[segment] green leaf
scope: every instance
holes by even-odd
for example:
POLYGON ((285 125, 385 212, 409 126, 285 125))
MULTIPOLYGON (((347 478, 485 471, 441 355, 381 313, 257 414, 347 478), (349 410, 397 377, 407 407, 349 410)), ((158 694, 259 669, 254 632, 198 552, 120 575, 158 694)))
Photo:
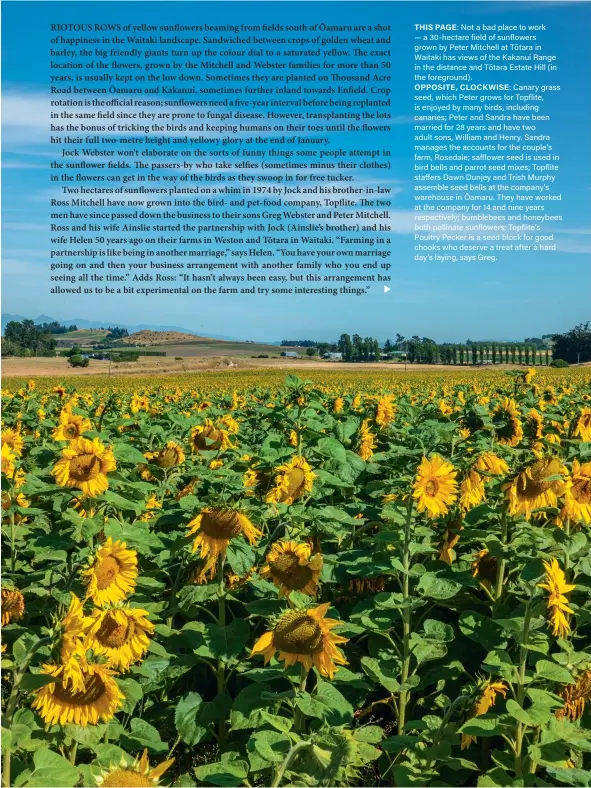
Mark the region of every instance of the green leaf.
POLYGON ((143 690, 140 684, 133 679, 129 678, 122 679, 118 677, 117 683, 125 695, 125 700, 122 709, 124 712, 131 715, 135 707, 143 696, 143 690))
POLYGON ((34 674, 30 673, 23 676, 20 686, 22 690, 31 692, 55 681, 54 677, 43 674, 34 674))
POLYGON ((552 681, 564 684, 574 684, 575 681, 567 669, 547 660, 540 660, 536 663, 535 670, 537 676, 548 679, 552 681))
POLYGON ((499 629, 491 618, 484 616, 477 612, 469 610, 464 612, 460 615, 459 622, 459 626, 462 633, 487 650, 491 650, 500 646, 505 642, 499 629))
POLYGON ((240 760, 229 761, 207 764, 194 769, 195 776, 201 781, 219 786, 243 786, 248 773, 248 762, 240 760))
POLYGON ((56 788, 60 787, 71 788, 78 782, 80 776, 79 770, 60 755, 46 748, 36 750, 33 758, 34 768, 24 785, 31 788, 56 788))
POLYGON ((138 450, 129 444, 125 443, 116 443, 113 452, 117 461, 123 463, 127 463, 136 465, 139 464, 146 464, 147 461, 144 455, 138 450))
POLYGON ((317 444, 317 450, 324 455, 333 459, 340 463, 346 463, 347 459, 347 456, 345 448, 336 438, 328 437, 319 440, 317 444))
POLYGON ((448 578, 444 578, 439 576, 434 573, 426 572, 421 577, 417 586, 418 590, 427 597, 440 600, 445 600, 450 599, 456 595, 462 588, 461 584, 448 578))
POLYGON ((134 752, 147 748, 150 753, 159 754, 169 751, 166 743, 162 741, 158 730, 143 719, 133 718, 130 724, 131 732, 121 735, 121 742, 124 747, 134 752))
POLYGON ((523 724, 533 727, 543 724, 549 720, 553 715, 551 711, 538 707, 531 707, 527 710, 523 709, 515 700, 509 699, 506 704, 507 712, 516 719, 523 724))
POLYGON ((252 569, 256 562, 256 557, 253 550, 244 538, 237 538, 232 540, 227 549, 226 559, 235 574, 241 577, 245 575, 252 569))
POLYGON ((371 679, 385 688, 389 692, 394 693, 400 691, 400 684, 397 678, 399 676, 401 668, 398 662, 394 660, 380 660, 370 657, 363 657, 361 661, 361 665, 364 671, 371 679))
POLYGON ((213 655, 224 660, 228 660, 239 655, 243 650, 250 636, 250 629, 248 623, 243 619, 236 618, 227 626, 219 626, 215 624, 208 624, 206 627, 205 639, 208 647, 213 655))
POLYGON ((467 721, 459 730, 460 733, 480 737, 491 737, 499 734, 499 715, 486 714, 474 717, 467 721))
POLYGON ((197 726, 197 716, 202 704, 202 697, 197 693, 191 692, 183 696, 177 705, 175 712, 175 723, 177 731, 184 742, 190 746, 197 744, 202 739, 202 729, 197 726))
POLYGON ((454 638, 454 631, 452 626, 441 621, 433 619, 428 619, 424 621, 423 627, 426 634, 429 638, 443 642, 451 642, 454 638))
POLYGON ((272 763, 281 763, 290 749, 290 741, 289 737, 276 731, 268 730, 257 731, 253 736, 254 745, 257 752, 263 759, 272 763))
POLYGON ((569 786, 574 786, 583 788, 587 788, 591 783, 591 771, 582 769, 552 768, 547 768, 548 774, 559 782, 569 786))

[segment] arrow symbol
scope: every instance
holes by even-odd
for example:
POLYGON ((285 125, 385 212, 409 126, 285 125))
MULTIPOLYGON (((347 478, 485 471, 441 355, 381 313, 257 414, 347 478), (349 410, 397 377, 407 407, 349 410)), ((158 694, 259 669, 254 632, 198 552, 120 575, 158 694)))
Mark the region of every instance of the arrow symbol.
POLYGON ((384 293, 385 293, 389 292, 391 288, 390 288, 385 285, 383 286, 384 288, 384 293))

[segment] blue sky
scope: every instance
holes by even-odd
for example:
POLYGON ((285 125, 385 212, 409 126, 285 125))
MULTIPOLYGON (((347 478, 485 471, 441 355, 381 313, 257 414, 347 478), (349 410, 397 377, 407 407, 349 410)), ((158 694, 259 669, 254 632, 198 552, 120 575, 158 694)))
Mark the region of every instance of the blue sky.
MULTIPOLYGON (((385 337, 420 334, 443 342, 483 338, 510 339, 565 330, 591 317, 591 185, 590 164, 591 102, 588 40, 591 29, 591 4, 562 2, 282 2, 3 2, 2 7, 3 89, 3 311, 33 317, 43 313, 62 319, 81 317, 112 323, 178 325, 200 333, 270 341, 286 338, 336 339, 343 332, 385 337), (379 184, 391 190, 391 291, 385 295, 377 283, 364 296, 119 296, 49 295, 49 283, 49 199, 61 193, 50 180, 49 164, 58 151, 49 144, 49 41, 52 22, 163 24, 259 24, 272 22, 283 24, 323 22, 330 25, 385 24, 392 25, 392 132, 379 138, 379 144, 391 148, 391 169, 355 175, 358 184, 379 184), (559 251, 551 253, 509 254, 495 264, 439 264, 414 262, 412 119, 414 23, 439 22, 547 25, 546 51, 557 54, 559 70, 547 79, 563 86, 544 107, 553 117, 546 127, 561 158, 562 224, 553 226, 559 251)), ((331 143, 347 150, 367 144, 367 136, 332 133, 331 143)))

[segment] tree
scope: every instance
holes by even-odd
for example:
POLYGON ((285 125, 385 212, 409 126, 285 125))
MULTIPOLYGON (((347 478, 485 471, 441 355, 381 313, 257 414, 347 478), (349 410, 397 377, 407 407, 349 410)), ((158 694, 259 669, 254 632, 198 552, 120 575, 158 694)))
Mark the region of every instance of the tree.
POLYGON ((493 365, 496 364, 497 360, 497 347, 495 343, 492 343, 492 361, 493 365))
POLYGON ((478 361, 477 362, 478 353, 478 349, 476 345, 472 345, 471 348, 472 359, 472 363, 473 365, 477 365, 478 361))
POLYGON ((546 366, 549 366, 550 362, 550 356, 549 351, 550 350, 546 349, 545 354, 545 362, 546 366))
POLYGON ((553 359, 560 359, 572 364, 591 361, 591 335, 590 322, 584 324, 579 324, 565 334, 557 334, 552 336, 553 344, 553 359))
POLYGON ((381 354, 379 342, 376 338, 374 341, 374 359, 377 363, 381 358, 381 354))
POLYGON ((312 347, 308 347, 306 350, 306 355, 310 357, 314 357, 316 356, 318 352, 316 348, 312 347))
POLYGON ((15 321, 10 321, 7 325, 5 331, 5 340, 8 344, 8 349, 14 351, 14 355, 34 355, 45 356, 54 354, 56 343, 49 330, 35 326, 34 321, 30 320, 25 320, 21 322, 15 321))
POLYGON ((459 359, 460 365, 464 365, 465 349, 463 345, 460 345, 459 350, 459 359))
POLYGON ((481 364, 483 363, 484 359, 484 347, 485 346, 481 345, 478 347, 479 355, 479 359, 481 364))
POLYGON ((351 338, 349 334, 342 334, 339 340, 338 345, 339 350, 342 354, 343 360, 347 362, 351 361, 353 356, 353 348, 351 338))
POLYGON ((389 353, 393 350, 393 345, 390 339, 387 339, 384 345, 384 352, 389 353))

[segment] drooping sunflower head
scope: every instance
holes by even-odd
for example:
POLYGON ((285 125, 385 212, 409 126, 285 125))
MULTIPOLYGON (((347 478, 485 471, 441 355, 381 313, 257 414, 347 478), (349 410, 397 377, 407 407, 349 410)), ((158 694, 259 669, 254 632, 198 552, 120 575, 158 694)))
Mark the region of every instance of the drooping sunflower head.
POLYGON ((564 707, 556 712, 555 716, 560 720, 566 718, 574 722, 580 719, 583 715, 585 708, 587 702, 591 702, 591 670, 584 670, 577 675, 575 683, 566 685, 559 693, 563 699, 564 703, 564 707))
POLYGON ((544 417, 533 407, 527 414, 525 424, 525 435, 532 440, 540 440, 543 436, 544 417))
POLYGON ((558 498, 564 495, 571 485, 567 469, 557 458, 546 458, 539 460, 532 465, 527 467, 505 486, 509 503, 509 513, 514 516, 522 514, 529 520, 533 510, 546 507, 556 507, 558 503, 558 498))
POLYGON ((55 465, 52 472, 57 484, 63 487, 79 488, 86 496, 98 496, 108 489, 108 482, 107 473, 116 470, 116 462, 112 450, 104 445, 98 437, 92 440, 77 438, 62 450, 62 458, 55 465))
POLYGON ((498 568, 498 561, 496 557, 490 554, 487 549, 482 549, 473 556, 472 569, 472 576, 480 581, 486 588, 490 589, 495 581, 497 576, 498 568))
POLYGON ((376 442, 375 435, 371 430, 369 424, 369 420, 365 419, 361 425, 359 435, 359 448, 358 453, 362 460, 367 461, 372 457, 377 444, 376 442))
POLYGON ((413 496, 416 500, 419 512, 427 512, 428 516, 433 517, 445 515, 457 497, 458 487, 456 479, 457 473, 451 464, 435 453, 431 458, 423 457, 413 486, 413 496))
POLYGON ((44 721, 49 725, 74 723, 82 726, 95 725, 101 721, 108 722, 121 707, 125 697, 115 681, 111 670, 100 664, 81 664, 81 685, 78 686, 66 678, 64 665, 43 665, 43 673, 55 678, 55 682, 46 685, 37 691, 32 707, 37 710, 44 721))
POLYGON ((146 411, 149 409, 150 405, 148 397, 144 395, 138 393, 134 393, 131 400, 130 405, 131 412, 135 414, 141 411, 146 411))
POLYGON ((100 788, 140 788, 160 785, 160 778, 170 767, 174 763, 175 757, 164 761, 154 768, 150 768, 147 749, 145 749, 140 759, 132 760, 125 755, 117 765, 110 765, 109 769, 103 770, 99 776, 94 779, 100 788))
POLYGON ((394 395, 386 395, 378 399, 376 410, 376 424, 381 427, 384 428, 390 424, 394 418, 396 412, 396 408, 394 404, 394 395))
POLYGON ((553 558, 550 562, 544 561, 545 573, 545 583, 537 584, 548 592, 547 605, 550 622, 553 628, 553 634, 558 637, 566 637, 570 629, 568 614, 573 614, 573 610, 568 605, 566 594, 574 590, 576 586, 567 583, 565 575, 557 560, 553 558))
POLYGON ((190 437, 191 448, 194 453, 198 453, 201 451, 219 451, 224 450, 232 445, 229 431, 221 426, 216 426, 211 419, 206 419, 204 423, 193 428, 190 437))
POLYGON ((266 563, 260 573, 262 577, 270 578, 279 590, 279 596, 289 597, 291 591, 298 591, 311 596, 316 596, 319 578, 323 563, 321 554, 316 554, 311 557, 311 548, 309 544, 292 541, 274 543, 267 556, 266 563))
POLYGON ((251 655, 262 654, 266 665, 277 651, 278 659, 284 661, 287 667, 299 662, 308 670, 315 666, 322 675, 332 679, 336 671, 336 666, 348 663, 337 645, 349 640, 330 631, 339 624, 338 620, 325 618, 330 602, 307 610, 290 610, 282 615, 271 630, 262 635, 254 646, 251 655))
POLYGON ((126 671, 133 663, 141 660, 149 648, 150 638, 154 631, 154 626, 148 619, 149 614, 147 610, 125 607, 102 610, 96 609, 86 620, 86 627, 87 631, 85 645, 86 649, 92 649, 94 653, 106 656, 108 666, 116 669, 126 671))
POLYGON ((474 467, 467 472, 460 486, 460 508, 465 512, 479 505, 485 499, 485 490, 483 478, 474 467))
POLYGON ((578 417, 573 435, 583 442, 591 442, 591 408, 587 407, 583 409, 578 417))
POLYGON ((343 397, 338 396, 333 402, 333 413, 337 414, 342 412, 344 407, 344 401, 343 397))
POLYGON ((3 443, 1 447, 1 472, 9 477, 14 475, 16 467, 17 455, 12 451, 8 443, 3 443))
POLYGON ((16 456, 21 457, 24 445, 24 439, 19 429, 9 428, 4 428, 1 432, 1 439, 2 445, 7 445, 11 452, 16 456))
POLYGON ((262 534, 250 521, 246 515, 236 509, 226 508, 206 508, 188 523, 188 535, 194 537, 192 552, 200 551, 200 557, 206 561, 202 571, 203 577, 209 572, 213 578, 215 573, 218 557, 225 557, 228 546, 232 539, 242 534, 253 545, 262 534))
POLYGON ((1 624, 4 626, 12 621, 17 621, 22 619, 25 611, 24 597, 20 591, 16 589, 2 588, 1 593, 1 624))
POLYGON ((92 425, 89 419, 73 413, 70 408, 63 408, 60 414, 59 424, 52 433, 53 440, 58 441, 71 441, 82 437, 83 433, 92 429, 92 425))
POLYGON ((523 428, 517 404, 512 398, 504 397, 494 410, 493 415, 493 422, 495 427, 497 439, 500 444, 516 447, 521 441, 523 437, 523 428))
POLYGON ((316 476, 307 462, 302 456, 294 456, 290 461, 274 469, 275 479, 275 484, 266 497, 266 503, 279 503, 290 504, 312 491, 314 480, 316 476))
POLYGON ((118 540, 114 541, 109 537, 99 548, 92 559, 89 567, 83 573, 87 587, 87 595, 96 605, 100 607, 121 601, 134 592, 138 573, 137 562, 137 552, 127 548, 126 543, 118 540))
POLYGON ((591 462, 581 464, 577 459, 574 459, 572 465, 572 486, 566 491, 563 510, 561 515, 563 520, 567 518, 576 523, 580 523, 591 524, 591 462))
POLYGON ((169 469, 177 466, 181 464, 185 461, 185 454, 181 446, 177 443, 173 441, 168 441, 162 449, 150 458, 150 461, 154 464, 163 469, 169 469))
MULTIPOLYGON (((479 716, 487 713, 491 707, 495 705, 498 693, 504 698, 506 698, 508 687, 503 681, 495 681, 491 679, 486 680, 481 680, 476 690, 476 697, 470 713, 471 718, 479 716)), ((477 738, 468 734, 461 734, 461 749, 463 750, 468 748, 472 742, 477 738)))
POLYGON ((502 475, 509 472, 509 467, 507 462, 492 452, 483 452, 478 458, 475 464, 476 469, 490 475, 502 475))

